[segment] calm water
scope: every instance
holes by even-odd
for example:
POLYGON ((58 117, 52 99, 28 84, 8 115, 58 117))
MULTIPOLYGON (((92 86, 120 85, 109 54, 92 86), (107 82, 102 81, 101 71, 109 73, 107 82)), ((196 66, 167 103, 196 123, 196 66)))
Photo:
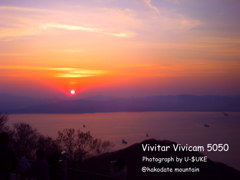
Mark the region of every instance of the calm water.
POLYGON ((112 141, 115 145, 115 149, 123 148, 128 145, 121 144, 122 139, 125 139, 129 145, 147 139, 146 134, 149 134, 148 138, 165 139, 185 144, 198 145, 202 145, 206 146, 207 143, 228 143, 230 146, 230 152, 220 152, 208 153, 208 156, 213 160, 223 162, 240 170, 240 132, 240 112, 229 113, 228 118, 219 112, 135 112, 129 113, 105 113, 83 114, 28 114, 10 115, 9 125, 18 122, 26 122, 38 129, 38 131, 45 135, 56 137, 57 135, 57 131, 66 128, 77 128, 83 131, 90 131, 93 136, 96 137, 112 141), (203 124, 207 124, 211 127, 206 128, 203 124), (86 128, 82 128, 84 124, 86 128))

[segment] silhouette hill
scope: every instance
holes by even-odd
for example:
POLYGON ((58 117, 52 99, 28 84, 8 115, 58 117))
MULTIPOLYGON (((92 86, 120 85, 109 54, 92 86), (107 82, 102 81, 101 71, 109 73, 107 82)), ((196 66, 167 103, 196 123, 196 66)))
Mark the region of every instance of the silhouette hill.
POLYGON ((173 180, 180 180, 178 179, 190 180, 194 179, 195 180, 221 179, 234 180, 240 179, 240 173, 239 171, 224 164, 212 161, 208 158, 206 162, 193 163, 188 162, 180 163, 173 162, 169 163, 166 162, 162 163, 152 163, 142 162, 142 156, 161 158, 168 158, 172 156, 173 158, 180 157, 205 156, 197 152, 193 152, 185 151, 186 152, 179 151, 175 152, 173 149, 166 152, 143 152, 142 148, 142 144, 149 144, 153 145, 158 144, 162 146, 171 146, 176 143, 168 141, 159 141, 152 139, 151 140, 147 140, 118 151, 108 153, 89 159, 82 163, 79 167, 84 170, 108 175, 110 171, 110 161, 116 160, 120 158, 125 159, 127 166, 128 171, 127 175, 127 179, 150 180, 156 179, 173 180), (177 172, 173 173, 167 172, 142 173, 140 169, 144 166, 155 167, 159 168, 163 167, 176 168, 199 168, 201 172, 177 172))

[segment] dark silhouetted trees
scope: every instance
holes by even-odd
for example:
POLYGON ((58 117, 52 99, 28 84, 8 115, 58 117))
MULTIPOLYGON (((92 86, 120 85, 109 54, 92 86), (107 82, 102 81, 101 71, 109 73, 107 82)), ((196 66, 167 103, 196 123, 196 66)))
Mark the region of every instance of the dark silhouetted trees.
POLYGON ((58 131, 58 135, 57 142, 61 148, 65 150, 70 154, 68 155, 70 159, 71 160, 81 161, 92 156, 98 155, 102 153, 108 152, 113 146, 112 142, 107 141, 103 141, 92 136, 89 131, 87 132, 83 132, 79 130, 71 129, 65 129, 61 131, 58 131))
POLYGON ((9 134, 11 140, 10 144, 15 151, 15 153, 18 157, 25 156, 30 159, 34 159, 35 153, 38 149, 44 150, 45 154, 50 157, 53 153, 65 151, 68 155, 69 160, 72 161, 77 162, 96 155, 110 151, 113 146, 111 142, 107 141, 103 141, 100 139, 95 138, 91 135, 89 131, 87 132, 83 132, 79 130, 71 129, 65 129, 61 131, 58 131, 58 135, 56 139, 42 135, 34 128, 32 128, 29 124, 23 123, 15 123, 11 128, 5 124, 8 122, 8 116, 0 113, 0 132, 5 132, 9 134))
POLYGON ((8 121, 8 116, 5 114, 1 114, 0 112, 0 132, 8 131, 9 129, 8 125, 7 127, 6 125, 7 119, 8 121))
POLYGON ((13 125, 13 136, 12 136, 14 141, 13 145, 15 150, 17 150, 16 154, 21 157, 22 156, 24 155, 28 157, 29 158, 33 157, 37 148, 39 136, 40 136, 36 129, 33 129, 29 124, 23 123, 17 123, 13 125))

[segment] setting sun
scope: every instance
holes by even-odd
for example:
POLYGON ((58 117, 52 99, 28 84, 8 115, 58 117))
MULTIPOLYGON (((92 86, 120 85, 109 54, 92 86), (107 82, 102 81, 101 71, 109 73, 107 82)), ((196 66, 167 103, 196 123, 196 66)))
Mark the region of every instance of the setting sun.
POLYGON ((73 96, 75 94, 75 90, 71 90, 70 92, 73 96))

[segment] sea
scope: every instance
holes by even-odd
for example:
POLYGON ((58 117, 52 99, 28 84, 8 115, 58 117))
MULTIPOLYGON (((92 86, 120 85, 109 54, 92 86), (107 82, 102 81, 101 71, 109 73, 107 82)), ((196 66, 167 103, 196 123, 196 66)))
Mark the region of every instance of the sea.
POLYGON ((118 112, 114 113, 65 114, 10 114, 8 123, 11 127, 15 123, 21 122, 28 123, 42 134, 53 138, 57 137, 57 132, 66 128, 73 128, 81 130, 85 132, 89 131, 95 137, 110 141, 114 144, 113 150, 125 148, 135 143, 141 142, 147 139, 168 140, 187 145, 185 144, 207 147, 207 144, 228 144, 230 149, 226 152, 203 152, 212 160, 224 163, 237 169, 240 170, 240 112, 229 112, 225 113, 221 112, 118 112), (122 143, 123 139, 126 143, 122 143))

